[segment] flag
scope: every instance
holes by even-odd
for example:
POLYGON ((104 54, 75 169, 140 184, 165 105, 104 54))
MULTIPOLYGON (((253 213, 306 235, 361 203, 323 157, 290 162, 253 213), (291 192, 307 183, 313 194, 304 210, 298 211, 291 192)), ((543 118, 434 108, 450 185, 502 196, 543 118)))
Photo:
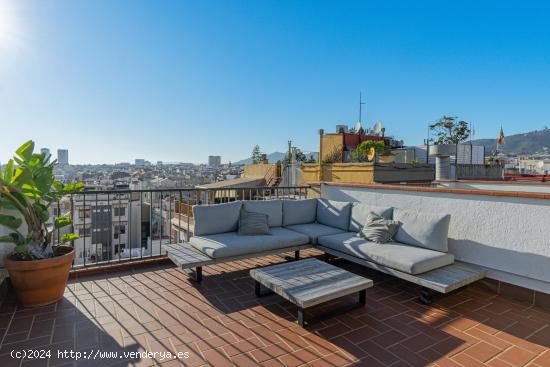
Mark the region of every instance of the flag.
POLYGON ((501 126, 498 138, 497 137, 497 141, 499 145, 503 143, 504 139, 504 134, 502 128, 502 126, 501 126))

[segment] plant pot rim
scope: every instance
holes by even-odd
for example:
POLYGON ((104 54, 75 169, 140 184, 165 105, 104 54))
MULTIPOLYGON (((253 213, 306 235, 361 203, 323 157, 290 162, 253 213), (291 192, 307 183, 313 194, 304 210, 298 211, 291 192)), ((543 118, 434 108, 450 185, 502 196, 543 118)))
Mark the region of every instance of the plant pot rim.
POLYGON ((67 246, 62 245, 57 248, 65 248, 71 250, 60 255, 45 259, 21 260, 14 260, 7 256, 4 261, 5 266, 7 269, 15 267, 24 270, 40 269, 58 265, 59 263, 63 263, 69 257, 73 256, 75 251, 73 247, 67 246))

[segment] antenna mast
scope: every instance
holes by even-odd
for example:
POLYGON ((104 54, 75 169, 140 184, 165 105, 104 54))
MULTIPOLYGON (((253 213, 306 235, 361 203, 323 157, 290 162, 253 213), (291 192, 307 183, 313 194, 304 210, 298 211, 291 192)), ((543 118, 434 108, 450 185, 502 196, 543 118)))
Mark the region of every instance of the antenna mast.
POLYGON ((359 106, 359 120, 357 121, 362 122, 362 105, 366 104, 363 102, 362 101, 362 94, 360 91, 359 106))

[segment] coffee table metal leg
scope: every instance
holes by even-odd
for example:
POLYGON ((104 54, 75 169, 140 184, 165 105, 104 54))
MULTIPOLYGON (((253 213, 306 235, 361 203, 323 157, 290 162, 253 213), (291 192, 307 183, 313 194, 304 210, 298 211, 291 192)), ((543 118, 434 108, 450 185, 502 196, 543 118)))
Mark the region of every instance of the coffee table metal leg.
POLYGON ((261 297, 269 294, 273 294, 274 292, 270 290, 268 290, 262 293, 262 289, 261 283, 255 280, 255 294, 257 297, 261 297))
POLYGON ((296 252, 295 250, 294 256, 294 260, 300 260, 300 252, 298 249, 296 252))
POLYGON ((298 324, 303 327, 304 326, 305 326, 307 322, 306 321, 304 315, 305 317, 305 310, 302 308, 298 308, 298 324))
POLYGON ((328 311, 324 313, 309 319, 305 318, 305 309, 301 308, 298 308, 298 324, 301 326, 306 326, 319 321, 325 320, 332 317, 342 314, 357 308, 361 308, 365 306, 366 302, 366 289, 358 292, 359 302, 352 304, 347 305, 334 309, 328 311))
POLYGON ((261 297, 261 284, 257 281, 255 281, 255 294, 257 297, 261 297))
POLYGON ((202 266, 199 266, 194 269, 196 270, 190 269, 185 269, 184 271, 188 273, 188 274, 195 282, 200 283, 202 280, 202 266))

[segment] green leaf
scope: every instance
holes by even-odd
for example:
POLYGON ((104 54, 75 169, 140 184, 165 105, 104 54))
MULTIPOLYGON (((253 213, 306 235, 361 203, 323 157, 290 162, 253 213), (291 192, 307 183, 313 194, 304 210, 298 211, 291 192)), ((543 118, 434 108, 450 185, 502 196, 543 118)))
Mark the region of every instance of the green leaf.
POLYGON ((21 167, 19 167, 15 169, 15 173, 11 181, 13 183, 19 185, 27 184, 31 184, 33 179, 32 174, 28 169, 20 166, 21 167))
POLYGON ((32 154, 34 150, 34 143, 31 139, 21 146, 16 150, 16 154, 24 160, 30 160, 32 156, 32 154))
POLYGON ((0 208, 3 208, 7 210, 12 210, 16 209, 15 205, 9 200, 4 198, 0 196, 0 208))
POLYGON ((41 194, 41 193, 37 188, 32 185, 26 184, 22 184, 21 187, 23 195, 35 199, 39 199, 41 194))
POLYGON ((13 237, 8 235, 9 236, 0 236, 0 242, 5 243, 16 243, 16 241, 13 237))
POLYGON ((22 223, 22 219, 18 218, 15 217, 10 215, 0 214, 0 225, 2 225, 11 229, 16 230, 20 227, 22 223))
POLYGON ((44 205, 38 202, 36 202, 32 204, 32 205, 37 215, 42 222, 46 222, 49 220, 50 216, 50 214, 47 209, 44 205))
POLYGON ((35 175, 34 179, 34 183, 39 191, 45 194, 49 192, 51 189, 54 180, 53 179, 53 175, 50 174, 45 172, 40 172, 39 174, 35 175))
POLYGON ((82 191, 85 187, 84 183, 73 183, 66 185, 63 189, 63 193, 65 194, 69 194, 78 192, 82 191))
POLYGON ((64 188, 64 184, 58 181, 54 181, 52 185, 57 192, 62 192, 64 188))
POLYGON ((13 159, 10 159, 7 164, 5 168, 4 179, 7 182, 11 182, 11 181, 13 174, 13 167, 14 163, 13 159))
POLYGON ((66 226, 72 224, 72 219, 68 216, 64 215, 66 216, 60 216, 55 219, 55 228, 58 229, 66 226))
POLYGON ((65 234, 60 238, 61 243, 64 243, 76 240, 76 239, 80 238, 80 236, 76 234, 70 233, 69 234, 65 234))
POLYGON ((0 242, 8 243, 12 243, 18 245, 25 244, 25 239, 21 234, 17 233, 10 233, 9 235, 5 236, 0 236, 0 242))
POLYGON ((27 244, 19 244, 21 245, 17 245, 14 249, 15 254, 16 253, 23 254, 28 254, 28 248, 27 244))

